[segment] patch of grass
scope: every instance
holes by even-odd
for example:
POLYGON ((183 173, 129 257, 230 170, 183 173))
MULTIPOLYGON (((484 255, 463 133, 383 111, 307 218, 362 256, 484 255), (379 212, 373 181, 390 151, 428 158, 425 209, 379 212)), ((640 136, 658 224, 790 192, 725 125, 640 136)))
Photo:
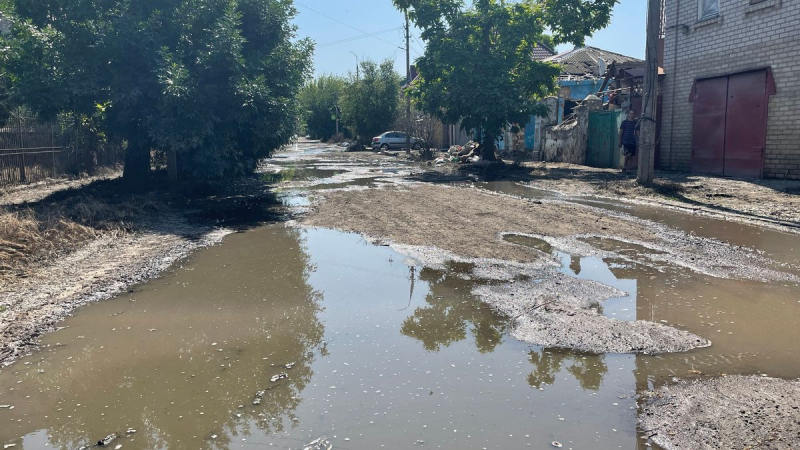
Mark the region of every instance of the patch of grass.
POLYGON ((686 190, 685 186, 679 183, 667 181, 655 180, 651 189, 654 193, 662 196, 675 199, 679 199, 684 198, 684 194, 686 190))
POLYGON ((0 208, 0 280, 8 277, 24 275, 26 269, 31 263, 51 259, 73 250, 83 243, 109 233, 126 233, 132 231, 138 218, 165 210, 168 206, 151 194, 103 198, 90 195, 79 195, 66 198, 60 201, 20 208, 8 207, 0 208))

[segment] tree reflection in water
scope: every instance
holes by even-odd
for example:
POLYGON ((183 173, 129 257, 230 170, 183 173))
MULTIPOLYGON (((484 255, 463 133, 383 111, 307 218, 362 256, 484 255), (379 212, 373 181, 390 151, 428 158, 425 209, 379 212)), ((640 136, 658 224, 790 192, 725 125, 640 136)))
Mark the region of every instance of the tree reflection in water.
POLYGON ((567 371, 574 376, 584 390, 599 390, 604 376, 608 371, 603 355, 592 354, 577 352, 561 349, 548 349, 536 350, 532 349, 529 354, 529 361, 535 366, 535 370, 528 376, 528 383, 533 387, 538 388, 547 385, 553 385, 557 376, 564 366, 568 364, 567 371))
MULTIPOLYGON (((502 341, 509 327, 508 320, 492 312, 490 308, 473 297, 470 293, 477 281, 461 279, 456 275, 460 272, 468 272, 470 268, 451 263, 445 270, 422 269, 419 273, 419 280, 428 283, 429 291, 425 299, 427 306, 418 308, 404 322, 401 329, 402 334, 419 340, 427 351, 435 352, 467 338, 468 330, 472 336, 477 349, 482 353, 493 352, 502 341)), ((558 374, 564 367, 577 380, 583 389, 597 391, 608 369, 604 361, 604 356, 558 349, 530 350, 529 359, 536 369, 528 376, 528 383, 535 388, 554 384, 558 374)))
POLYGON ((143 286, 141 292, 87 307, 68 322, 69 328, 45 337, 45 343, 64 342, 57 350, 37 356, 33 365, 18 365, 0 374, 0 392, 14 392, 3 400, 16 405, 12 420, 22 419, 18 426, 0 426, 0 442, 18 443, 18 448, 38 448, 46 443, 62 450, 89 445, 112 432, 123 433, 129 427, 138 430, 130 441, 118 441, 128 448, 166 449, 201 448, 228 448, 231 443, 259 430, 271 434, 296 425, 293 414, 302 400, 301 394, 312 378, 311 364, 322 343, 324 327, 318 318, 321 295, 307 283, 312 270, 302 231, 280 227, 269 227, 230 237, 224 246, 211 248, 195 256, 187 268, 143 286), (269 388, 258 407, 252 404, 256 391, 269 388), (273 375, 286 371, 290 378, 274 384, 269 381, 273 375), (283 365, 296 363, 289 371, 283 365), (31 435, 27 443, 20 436, 31 435))
POLYGON ((404 322, 401 329, 402 334, 419 340, 427 351, 434 352, 466 339, 468 330, 472 335, 477 349, 482 353, 492 352, 501 343, 507 328, 507 320, 494 313, 484 304, 473 297, 470 292, 474 282, 461 279, 452 274, 468 269, 451 263, 446 270, 438 270, 423 268, 419 273, 419 280, 428 283, 429 291, 425 299, 428 306, 416 309, 404 322))

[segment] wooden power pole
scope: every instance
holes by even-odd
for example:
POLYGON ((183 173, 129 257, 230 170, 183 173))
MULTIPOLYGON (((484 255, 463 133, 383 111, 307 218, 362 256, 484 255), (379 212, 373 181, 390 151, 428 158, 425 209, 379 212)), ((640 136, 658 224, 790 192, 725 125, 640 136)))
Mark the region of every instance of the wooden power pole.
POLYGON ((648 0, 648 4, 645 71, 644 82, 643 112, 640 121, 640 130, 638 168, 638 183, 647 186, 652 185, 654 177, 655 149, 657 145, 656 136, 656 123, 658 84, 658 43, 660 35, 661 15, 661 0, 648 0))
MULTIPOLYGON (((412 81, 411 79, 410 60, 410 31, 408 11, 406 9, 405 13, 406 53, 406 58, 407 80, 406 86, 409 87, 412 81)), ((406 153, 410 155, 411 147, 411 131, 413 128, 411 125, 411 106, 410 97, 406 96, 406 153)))

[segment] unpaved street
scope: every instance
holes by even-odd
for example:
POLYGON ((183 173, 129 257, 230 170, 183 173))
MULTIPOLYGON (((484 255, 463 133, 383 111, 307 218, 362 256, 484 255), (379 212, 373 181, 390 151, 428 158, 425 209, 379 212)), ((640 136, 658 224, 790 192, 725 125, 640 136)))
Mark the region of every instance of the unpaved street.
MULTIPOLYGON (((299 448, 313 441, 332 442, 335 448, 373 449, 382 445, 486 448, 620 448, 716 448, 741 439, 735 433, 763 423, 777 424, 755 438, 752 448, 794 448, 798 443, 797 423, 790 420, 797 400, 776 394, 795 390, 800 366, 797 302, 800 234, 772 219, 762 227, 747 225, 741 212, 687 212, 657 205, 663 200, 638 194, 626 201, 574 195, 549 191, 558 180, 521 179, 519 168, 493 175, 488 183, 477 173, 407 161, 402 154, 347 153, 312 142, 304 142, 262 165, 260 176, 239 188, 174 205, 123 233, 104 232, 65 254, 33 264, 3 289, 0 314, 5 364, 33 352, 0 371, 0 416, 14 426, 0 428, 0 442, 33 449, 42 430, 61 427, 42 441, 56 446, 81 447, 113 433, 123 448, 269 446, 299 448), (703 427, 690 427, 692 419, 709 402, 718 406, 704 415, 703 427), (67 395, 51 401, 40 394, 75 385, 67 395), (151 425, 162 431, 157 435, 140 432, 151 425), (779 408, 756 409, 770 402, 779 408), (135 412, 149 410, 146 420, 135 412)), ((33 204, 59 190, 51 183, 42 194, 29 187, 23 196, 33 204)))

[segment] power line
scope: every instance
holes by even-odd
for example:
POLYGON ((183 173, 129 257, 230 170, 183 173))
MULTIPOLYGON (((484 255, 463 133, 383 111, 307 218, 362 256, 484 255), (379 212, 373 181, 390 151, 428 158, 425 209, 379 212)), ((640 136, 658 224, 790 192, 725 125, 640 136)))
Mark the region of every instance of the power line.
POLYGON ((388 41, 377 36, 378 33, 369 33, 346 23, 340 20, 323 13, 312 8, 295 1, 295 5, 296 4, 322 16, 355 30, 363 34, 374 38, 384 42, 393 46, 397 45, 388 41))
POLYGON ((374 33, 371 35, 367 35, 355 36, 325 43, 317 45, 317 48, 321 48, 340 44, 354 41, 362 39, 371 37, 375 37, 374 35, 391 33, 402 29, 404 27, 398 27, 393 29, 392 29, 374 33))

